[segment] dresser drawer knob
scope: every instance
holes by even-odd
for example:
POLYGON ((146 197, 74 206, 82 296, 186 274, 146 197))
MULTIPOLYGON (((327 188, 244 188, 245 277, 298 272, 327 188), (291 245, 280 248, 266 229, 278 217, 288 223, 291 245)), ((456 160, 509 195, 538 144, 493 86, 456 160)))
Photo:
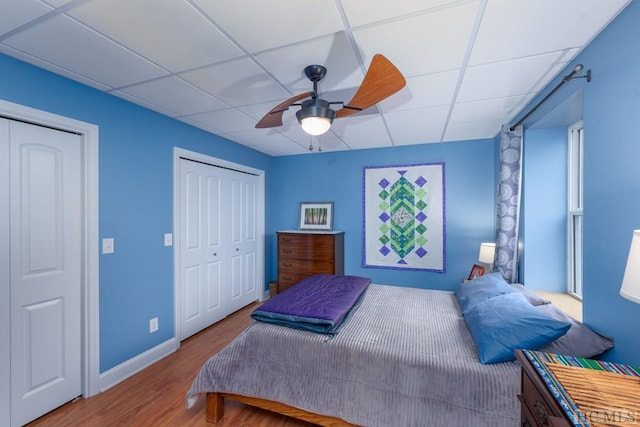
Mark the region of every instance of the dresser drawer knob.
POLYGON ((290 263, 284 263, 283 261, 282 265, 286 267, 290 267, 293 265, 290 263))
POLYGON ((544 424, 542 425, 548 424, 548 418, 546 410, 543 404, 543 403, 538 400, 537 399, 534 405, 535 410, 539 423, 544 424))

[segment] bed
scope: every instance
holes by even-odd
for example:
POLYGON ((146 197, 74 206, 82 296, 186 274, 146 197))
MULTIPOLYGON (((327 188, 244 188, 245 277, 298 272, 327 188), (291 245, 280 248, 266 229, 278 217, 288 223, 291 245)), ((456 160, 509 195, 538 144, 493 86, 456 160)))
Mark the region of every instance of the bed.
POLYGON ((335 336, 331 336, 262 322, 255 322, 224 349, 207 361, 196 377, 186 396, 186 407, 191 408, 200 396, 206 395, 207 421, 217 423, 224 413, 224 398, 229 398, 322 425, 409 426, 513 426, 519 424, 520 412, 517 397, 520 386, 519 365, 511 360, 495 363, 480 363, 475 341, 466 323, 457 295, 452 292, 370 284, 359 301, 359 305, 335 336))

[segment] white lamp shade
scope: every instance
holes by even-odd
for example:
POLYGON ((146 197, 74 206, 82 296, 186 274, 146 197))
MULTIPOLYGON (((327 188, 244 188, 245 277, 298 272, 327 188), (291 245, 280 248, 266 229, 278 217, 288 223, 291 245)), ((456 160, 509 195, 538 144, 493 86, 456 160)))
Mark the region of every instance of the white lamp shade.
POLYGON ((620 295, 627 299, 636 303, 640 303, 640 230, 634 230, 622 284, 620 291, 620 295))
POLYGON ((304 131, 309 134, 314 136, 321 135, 327 132, 331 125, 331 120, 325 117, 313 117, 307 117, 301 120, 301 125, 304 131))
POLYGON ((481 262, 487 264, 493 264, 495 255, 495 243, 481 243, 478 259, 481 262))

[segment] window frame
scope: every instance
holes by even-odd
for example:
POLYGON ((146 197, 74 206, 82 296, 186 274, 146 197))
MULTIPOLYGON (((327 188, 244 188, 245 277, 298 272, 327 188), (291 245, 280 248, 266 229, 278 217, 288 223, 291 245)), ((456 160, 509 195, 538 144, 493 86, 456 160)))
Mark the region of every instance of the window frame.
POLYGON ((584 126, 582 120, 568 127, 567 184, 567 281, 567 293, 581 300, 583 295, 582 290, 583 278, 582 274, 583 268, 583 196, 584 190, 583 186, 584 164, 584 126))

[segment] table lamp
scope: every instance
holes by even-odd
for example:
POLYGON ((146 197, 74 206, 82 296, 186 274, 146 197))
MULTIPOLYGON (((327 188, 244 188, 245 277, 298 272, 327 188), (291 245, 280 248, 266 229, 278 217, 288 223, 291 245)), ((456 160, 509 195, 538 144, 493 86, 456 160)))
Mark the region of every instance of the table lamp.
POLYGON ((620 295, 629 300, 640 304, 640 230, 634 230, 622 284, 620 291, 620 295))
POLYGON ((485 242, 486 243, 481 243, 480 248, 478 259, 481 262, 489 265, 489 272, 493 272, 493 266, 495 254, 495 243, 491 243, 485 242))

